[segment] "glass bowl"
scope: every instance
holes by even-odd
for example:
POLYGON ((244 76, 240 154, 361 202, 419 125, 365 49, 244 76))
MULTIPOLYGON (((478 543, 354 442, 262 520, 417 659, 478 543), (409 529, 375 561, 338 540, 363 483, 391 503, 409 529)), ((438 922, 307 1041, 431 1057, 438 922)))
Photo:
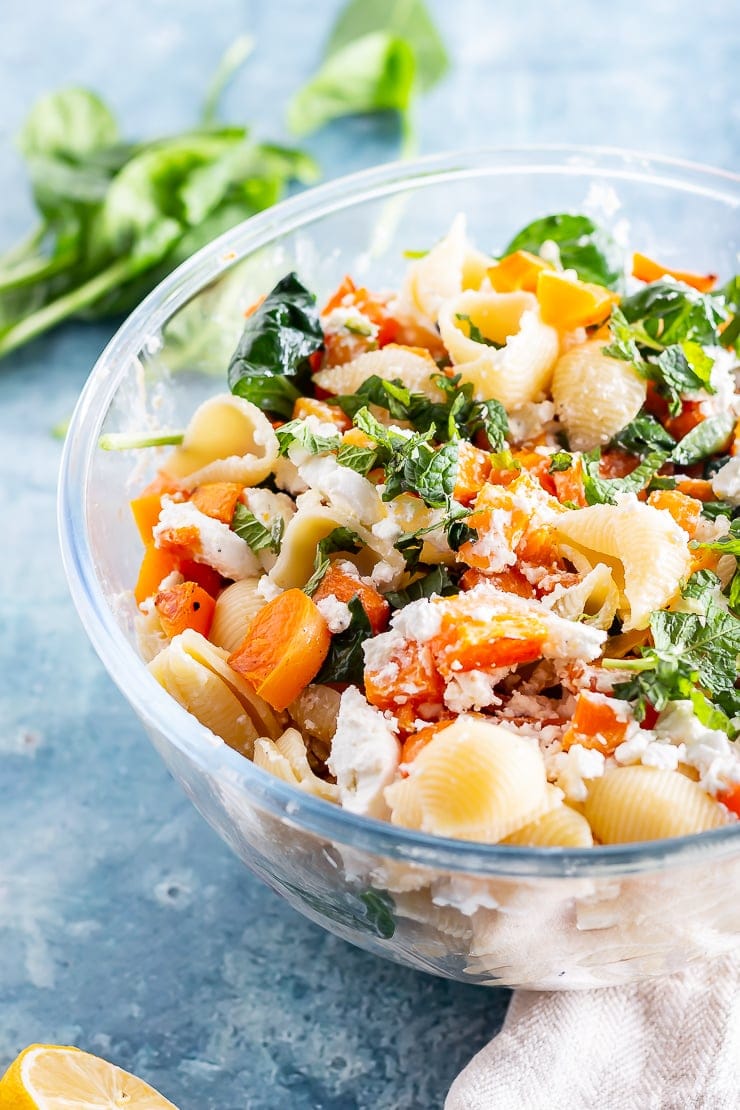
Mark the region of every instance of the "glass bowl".
POLYGON ((402 963, 466 982, 543 989, 594 987, 659 975, 734 947, 740 939, 740 825, 669 841, 574 850, 503 847, 436 838, 360 817, 302 793, 257 768, 210 733, 161 689, 147 671, 134 646, 132 588, 142 550, 126 503, 157 469, 156 452, 116 453, 97 449, 99 433, 183 425, 201 399, 225 388, 225 367, 243 325, 243 310, 292 268, 322 299, 348 271, 372 288, 396 286, 407 264, 403 251, 427 248, 443 234, 456 212, 467 212, 472 237, 479 246, 494 250, 533 217, 562 210, 587 211, 668 265, 733 274, 740 246, 740 176, 685 163, 618 151, 554 148, 475 151, 385 166, 316 188, 247 221, 199 252, 161 284, 126 321, 101 356, 80 398, 69 429, 61 470, 59 516, 63 557, 73 597, 86 631, 111 676, 136 711, 165 763, 205 818, 253 871, 308 917, 355 944, 402 963))

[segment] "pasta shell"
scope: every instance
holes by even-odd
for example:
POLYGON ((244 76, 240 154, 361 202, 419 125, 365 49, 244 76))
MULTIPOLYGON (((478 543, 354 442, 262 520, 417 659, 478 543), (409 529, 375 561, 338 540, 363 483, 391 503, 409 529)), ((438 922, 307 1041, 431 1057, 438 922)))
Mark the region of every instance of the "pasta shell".
POLYGON ((236 651, 243 641, 248 625, 254 617, 266 604, 266 599, 258 590, 259 578, 251 577, 234 582, 220 593, 216 602, 213 619, 209 635, 211 642, 229 653, 236 651))
POLYGON ((316 737, 324 743, 329 743, 334 736, 340 704, 340 693, 329 686, 315 684, 307 686, 288 708, 289 715, 301 732, 316 737))
POLYGON ((360 386, 373 375, 389 380, 399 380, 412 392, 422 393, 434 401, 442 401, 445 396, 430 378, 440 371, 429 353, 420 349, 390 344, 379 350, 365 353, 351 362, 325 369, 314 375, 313 380, 317 386, 335 395, 356 393, 360 386))
POLYGON ((163 688, 204 725, 221 738, 231 747, 250 758, 258 731, 242 703, 229 686, 213 671, 187 652, 177 636, 149 665, 149 670, 163 688))
POLYGON ((624 631, 648 627, 651 612, 666 606, 677 594, 681 580, 688 574, 690 567, 690 554, 687 534, 675 524, 669 513, 654 508, 631 498, 618 505, 595 505, 581 509, 569 511, 558 518, 556 524, 558 534, 566 543, 582 552, 593 565, 601 562, 608 565, 620 593, 619 615, 624 618, 624 631))
POLYGON ((640 765, 610 769, 603 777, 591 781, 585 807, 585 815, 597 839, 606 844, 631 843, 699 833, 726 824, 726 813, 698 784, 676 771, 662 770, 640 765))
POLYGON ((171 695, 203 724, 237 750, 251 759, 254 739, 259 735, 279 736, 283 728, 274 712, 226 662, 227 654, 193 630, 187 630, 174 639, 149 665, 150 672, 171 695))
POLYGON ((262 737, 257 739, 254 746, 254 762, 258 766, 286 782, 306 792, 335 803, 338 799, 337 786, 325 781, 316 776, 309 765, 304 742, 299 732, 294 729, 288 729, 275 741, 262 737))
POLYGON ((422 831, 465 839, 497 842, 550 807, 544 764, 538 748, 497 725, 472 718, 460 717, 447 728, 439 732, 413 762, 403 793, 394 787, 386 791, 386 799, 393 808, 393 821, 416 819, 422 831))
POLYGON ((575 347, 557 361, 553 375, 552 394, 556 412, 566 429, 571 449, 586 451, 606 443, 635 417, 644 403, 648 385, 628 362, 603 355, 603 344, 597 341, 590 341, 575 347))
POLYGON ((439 313, 440 333, 455 367, 465 381, 472 382, 477 397, 483 399, 496 398, 510 411, 528 402, 541 399, 550 382, 552 371, 559 353, 559 340, 557 331, 541 321, 535 297, 525 291, 504 294, 468 291, 446 302, 439 313), (500 348, 475 341, 468 336, 469 325, 460 317, 466 317, 500 348))
POLYGON ((281 721, 269 705, 257 695, 251 685, 227 664, 228 652, 217 647, 194 630, 186 630, 178 637, 184 649, 210 669, 226 683, 248 712, 260 734, 275 738, 283 731, 281 721))
POLYGON ((536 820, 523 826, 505 838, 504 843, 512 845, 546 847, 589 847, 593 845, 593 835, 588 822, 584 816, 568 805, 561 804, 552 809, 536 820))
POLYGON ((186 488, 191 489, 201 483, 222 481, 237 482, 245 486, 257 485, 269 475, 278 456, 279 445, 271 424, 257 407, 244 399, 231 394, 220 394, 202 403, 192 417, 184 435, 183 443, 172 452, 163 466, 165 472, 181 480, 186 488))
POLYGON ((303 495, 300 507, 285 530, 280 553, 270 573, 270 579, 281 588, 303 587, 314 572, 314 561, 318 543, 337 527, 347 527, 359 536, 363 549, 360 553, 347 557, 356 563, 362 573, 370 574, 374 565, 382 559, 388 565, 389 579, 386 588, 394 588, 403 575, 405 564, 403 557, 398 551, 378 539, 372 532, 346 513, 338 512, 336 508, 322 505, 320 498, 312 493, 303 495))
POLYGON ((569 587, 556 586, 553 591, 542 599, 542 604, 560 617, 576 622, 584 616, 588 624, 600 629, 610 629, 619 605, 619 592, 613 579, 611 571, 604 563, 598 563, 585 576, 581 581, 569 587))
POLYGON ((467 237, 465 216, 459 213, 455 218, 447 235, 429 251, 427 255, 409 266, 399 299, 402 304, 407 301, 430 320, 436 322, 442 303, 465 289, 479 289, 492 260, 473 248, 467 237))

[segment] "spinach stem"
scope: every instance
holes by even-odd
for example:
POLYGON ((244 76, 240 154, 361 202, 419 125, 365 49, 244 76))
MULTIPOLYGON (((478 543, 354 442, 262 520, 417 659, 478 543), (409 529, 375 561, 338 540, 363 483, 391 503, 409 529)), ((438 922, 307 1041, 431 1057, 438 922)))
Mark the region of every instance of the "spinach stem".
POLYGON ((60 322, 80 309, 93 303, 104 294, 120 285, 137 274, 146 264, 146 260, 134 260, 127 257, 119 260, 86 282, 58 298, 0 334, 0 357, 12 351, 60 322))

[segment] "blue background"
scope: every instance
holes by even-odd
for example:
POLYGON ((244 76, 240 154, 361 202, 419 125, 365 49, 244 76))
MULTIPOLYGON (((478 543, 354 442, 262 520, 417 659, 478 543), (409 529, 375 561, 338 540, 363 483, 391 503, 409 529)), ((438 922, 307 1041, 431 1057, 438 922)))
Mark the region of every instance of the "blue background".
MULTIPOLYGON (((0 1068, 30 1041, 69 1042, 102 1054, 149 1079, 184 1110, 438 1108, 455 1073, 500 1025, 509 995, 432 979, 362 954, 302 919, 252 877, 212 833, 169 778, 134 718, 92 654, 67 596, 55 535, 55 482, 61 446, 49 430, 65 417, 113 327, 69 325, 14 355, 0 366, 0 492, 4 524, 0 566, 0 1068)), ((486 3, 482 0, 430 1, 455 63, 451 75, 417 107, 423 152, 467 145, 558 142, 627 146, 740 169, 739 16, 730 0, 652 0, 486 3)), ((251 122, 262 137, 284 138, 283 113, 288 95, 313 71, 337 3, 137 0, 115 5, 97 0, 11 0, 4 7, 0 40, 0 248, 30 228, 32 210, 13 140, 34 97, 64 83, 88 84, 110 101, 129 136, 150 135, 184 127, 194 120, 206 82, 227 43, 246 30, 257 38, 256 52, 225 98, 227 118, 251 122)), ((309 141, 328 178, 396 156, 398 126, 386 117, 342 121, 309 141)))

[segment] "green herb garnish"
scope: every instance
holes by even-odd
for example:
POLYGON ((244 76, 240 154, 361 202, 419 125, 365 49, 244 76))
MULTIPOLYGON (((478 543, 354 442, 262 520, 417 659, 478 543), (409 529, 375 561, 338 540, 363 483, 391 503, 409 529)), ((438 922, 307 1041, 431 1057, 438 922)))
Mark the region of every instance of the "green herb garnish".
POLYGON ((232 530, 243 539, 255 553, 267 549, 271 550, 274 554, 279 554, 285 527, 285 523, 282 517, 276 517, 269 528, 265 525, 242 503, 237 503, 231 523, 232 530))

